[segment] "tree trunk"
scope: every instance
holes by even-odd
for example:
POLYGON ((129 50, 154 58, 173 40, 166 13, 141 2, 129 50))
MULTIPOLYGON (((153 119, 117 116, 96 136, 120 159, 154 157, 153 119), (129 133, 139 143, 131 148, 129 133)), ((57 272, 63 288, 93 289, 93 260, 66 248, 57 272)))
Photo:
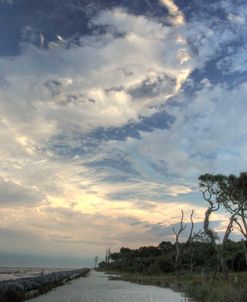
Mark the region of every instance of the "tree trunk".
POLYGON ((245 242, 243 239, 241 240, 244 252, 246 265, 247 267, 247 252, 245 244, 245 242))

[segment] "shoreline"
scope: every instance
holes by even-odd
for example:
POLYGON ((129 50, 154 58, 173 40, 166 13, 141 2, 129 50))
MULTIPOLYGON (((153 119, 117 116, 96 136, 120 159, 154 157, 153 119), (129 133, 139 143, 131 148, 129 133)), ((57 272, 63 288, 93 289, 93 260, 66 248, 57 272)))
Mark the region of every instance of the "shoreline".
POLYGON ((72 270, 53 272, 48 274, 36 276, 37 277, 27 277, 18 279, 10 280, 6 280, 0 281, 0 302, 13 302, 11 301, 19 302, 27 300, 38 296, 46 293, 56 287, 61 286, 74 279, 87 276, 90 270, 90 269, 87 268, 72 270))

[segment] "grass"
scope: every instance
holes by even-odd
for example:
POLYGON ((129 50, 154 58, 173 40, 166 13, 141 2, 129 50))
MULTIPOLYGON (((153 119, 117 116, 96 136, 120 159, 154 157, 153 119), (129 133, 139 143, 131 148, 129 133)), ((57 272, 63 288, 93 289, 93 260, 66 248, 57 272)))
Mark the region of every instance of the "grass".
POLYGON ((219 274, 216 279, 211 277, 207 278, 203 277, 199 274, 193 273, 181 273, 179 276, 173 273, 157 275, 147 275, 132 273, 116 272, 121 275, 121 279, 127 281, 145 285, 151 285, 171 288, 176 291, 183 292, 189 297, 199 302, 247 302, 247 272, 237 273, 230 273, 227 279, 219 274))

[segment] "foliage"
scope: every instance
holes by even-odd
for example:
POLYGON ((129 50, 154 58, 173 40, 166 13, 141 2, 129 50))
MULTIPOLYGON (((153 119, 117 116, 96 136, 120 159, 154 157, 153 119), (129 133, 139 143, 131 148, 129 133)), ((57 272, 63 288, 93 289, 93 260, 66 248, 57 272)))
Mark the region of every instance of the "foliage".
MULTIPOLYGON (((155 273, 174 272, 175 270, 176 247, 174 243, 167 241, 165 241, 160 243, 157 247, 152 246, 146 247, 141 247, 137 249, 121 248, 119 252, 112 253, 110 257, 110 261, 108 264, 108 269, 150 274, 155 273)), ((181 271, 191 271, 191 261, 193 264, 193 271, 199 272, 203 272, 206 274, 214 273, 217 266, 217 254, 211 242, 203 239, 187 243, 179 243, 179 244, 183 250, 183 256, 181 260, 181 271)), ((243 243, 241 241, 237 242, 229 240, 225 243, 224 252, 224 256, 228 270, 235 272, 242 271, 247 269, 246 263, 244 257, 243 243)), ((105 268, 107 263, 101 262, 99 265, 100 268, 105 268)), ((247 248, 246 242, 244 243, 247 248)))

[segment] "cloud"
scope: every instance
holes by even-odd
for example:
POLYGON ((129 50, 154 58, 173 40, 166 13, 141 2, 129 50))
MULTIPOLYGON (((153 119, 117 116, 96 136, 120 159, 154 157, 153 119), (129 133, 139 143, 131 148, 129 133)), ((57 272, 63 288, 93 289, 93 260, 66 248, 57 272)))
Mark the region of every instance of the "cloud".
POLYGON ((171 15, 171 20, 173 25, 183 25, 185 22, 184 17, 182 13, 179 9, 177 5, 171 0, 160 0, 160 3, 166 6, 168 10, 170 15, 171 15))
MULTIPOLYGON (((91 254, 97 246, 103 255, 104 243, 111 246, 156 244, 166 236, 170 238, 170 225, 176 225, 181 208, 188 212, 195 206, 199 209, 197 223, 202 221, 206 205, 198 193, 197 178, 201 173, 237 173, 246 166, 246 111, 245 38, 245 10, 224 1, 210 4, 203 2, 195 3, 196 9, 190 10, 188 3, 179 8, 173 1, 164 0, 162 5, 167 8, 169 15, 157 18, 152 15, 135 14, 118 8, 111 10, 98 10, 97 15, 91 14, 86 34, 77 37, 54 31, 53 45, 44 32, 40 33, 35 27, 26 28, 26 42, 21 44, 21 52, 17 57, 0 57, 0 140, 1 194, 0 201, 3 213, 2 227, 15 233, 16 229, 28 232, 23 238, 22 250, 28 241, 33 242, 35 234, 39 234, 40 246, 49 246, 49 252, 60 251, 65 246, 64 253, 91 254), (30 217, 36 218, 30 224, 30 217), (43 42, 40 48, 40 36, 43 42)), ((18 246, 5 239, 6 249, 18 246)), ((223 220, 222 214, 214 220, 223 220)), ((14 238, 9 232, 5 237, 14 238)))
POLYGON ((229 47, 228 51, 229 55, 226 56, 222 59, 217 62, 217 67, 225 74, 237 73, 241 73, 245 74, 247 65, 247 62, 245 54, 247 49, 247 44, 246 44, 240 48, 235 49, 234 47, 229 47))
MULTIPOLYGON (((77 45, 64 42, 49 50, 39 49, 29 44, 22 44, 22 54, 13 58, 0 58, 0 65, 4 74, 4 79, 7 84, 1 92, 0 112, 2 129, 1 136, 4 171, 4 177, 16 183, 21 181, 25 187, 29 185, 36 187, 47 196, 64 195, 63 187, 67 179, 74 179, 73 190, 78 190, 81 174, 85 176, 89 192, 91 187, 98 186, 98 179, 110 177, 110 174, 99 170, 99 165, 120 170, 125 174, 134 170, 124 156, 122 164, 111 158, 103 157, 104 151, 108 152, 108 145, 103 143, 98 149, 86 148, 84 158, 80 157, 81 140, 85 143, 85 136, 90 137, 90 133, 99 129, 120 128, 128 124, 134 124, 157 113, 160 105, 165 103, 168 98, 176 94, 188 76, 192 67, 179 56, 182 52, 190 56, 186 42, 177 41, 176 30, 152 19, 142 16, 135 16, 119 9, 109 11, 102 11, 91 22, 92 27, 108 27, 105 34, 81 37, 77 45), (73 155, 67 163, 57 151, 65 140, 69 155, 73 155), (93 177, 92 173, 93 169, 84 164, 88 161, 98 169, 93 177), (172 51, 166 47, 165 41, 172 46, 172 51), (72 148, 78 149, 78 154, 73 154, 72 148), (79 135, 76 133, 83 133, 84 137, 79 135)), ((97 138, 92 140, 94 145, 97 138)))
POLYGON ((245 24, 246 16, 246 5, 243 1, 239 1, 239 5, 231 1, 227 3, 224 1, 213 2, 209 3, 205 1, 201 1, 193 4, 193 8, 188 3, 184 8, 188 21, 183 29, 184 36, 186 37, 188 43, 191 47, 193 53, 193 57, 196 61, 199 68, 203 70, 206 66, 208 62, 212 61, 212 65, 215 65, 217 61, 225 57, 230 48, 241 47, 245 40, 246 34, 247 33, 245 24))
MULTIPOLYGON (((245 113, 246 109, 245 97, 246 93, 246 83, 237 86, 233 89, 225 84, 221 84, 213 86, 204 81, 199 91, 193 96, 181 95, 178 105, 171 104, 167 106, 167 111, 172 115, 176 115, 176 120, 167 129, 157 129, 150 132, 141 132, 139 139, 129 138, 122 142, 112 141, 107 142, 101 150, 101 154, 124 154, 125 159, 137 173, 138 177, 132 175, 122 183, 116 183, 108 188, 110 199, 133 200, 139 199, 143 201, 148 200, 164 201, 174 196, 183 203, 185 195, 191 201, 190 193, 198 191, 197 179, 200 174, 211 173, 235 174, 244 169, 247 165, 245 153, 247 148, 245 126, 247 122, 245 113)), ((102 177, 102 181, 110 175, 122 175, 109 169, 105 169, 102 177)), ((203 204, 201 196, 197 195, 191 203, 203 204)))
MULTIPOLYGON (((118 145, 129 157, 133 156, 133 166, 138 170, 142 168, 137 162, 143 162, 150 163, 164 160, 166 161, 164 173, 168 170, 172 175, 178 175, 187 179, 194 178, 202 171, 208 169, 212 172, 221 171, 227 173, 234 172, 240 169, 246 161, 242 151, 246 149, 245 142, 246 133, 244 126, 246 122, 246 117, 244 113, 246 108, 245 98, 246 84, 243 84, 232 90, 223 85, 219 85, 214 87, 205 87, 196 94, 190 101, 186 107, 167 107, 168 112, 176 114, 177 119, 168 129, 160 130, 155 130, 151 133, 143 133, 140 140, 129 139, 127 143, 118 145), (228 123, 233 120, 235 124, 228 123), (235 162, 234 166, 230 163, 235 162)), ((186 102, 185 95, 180 101, 186 102)))
POLYGON ((9 181, 5 181, 4 179, 0 178, 0 189, 1 193, 0 200, 0 204, 5 207, 22 206, 20 207, 29 206, 36 206, 38 202, 41 202, 45 197, 36 189, 38 188, 32 188, 24 187, 19 184, 9 181))
POLYGON ((120 10, 101 12, 92 22, 92 26, 110 26, 116 33, 124 33, 121 37, 109 32, 104 35, 80 38, 80 46, 75 46, 68 48, 62 45, 49 51, 28 46, 24 46, 22 54, 13 60, 4 58, 0 60, 1 67, 9 84, 9 89, 5 89, 1 96, 2 100, 1 111, 16 122, 21 119, 26 121, 27 126, 34 123, 38 116, 41 121, 51 127, 63 128, 65 124, 78 126, 82 131, 90 131, 98 127, 120 127, 131 121, 137 122, 141 116, 149 116, 157 112, 156 108, 168 98, 177 92, 190 73, 191 68, 189 62, 185 62, 181 52, 189 58, 189 49, 185 44, 177 43, 175 30, 142 16, 137 17, 120 10), (136 96, 143 86, 147 88, 154 85, 152 94, 144 95, 136 100, 136 96), (172 52, 165 46, 164 41, 172 47, 172 52), (13 110, 14 106, 19 110, 13 110))
POLYGON ((14 0, 1 0, 0 3, 7 4, 14 4, 14 0))

